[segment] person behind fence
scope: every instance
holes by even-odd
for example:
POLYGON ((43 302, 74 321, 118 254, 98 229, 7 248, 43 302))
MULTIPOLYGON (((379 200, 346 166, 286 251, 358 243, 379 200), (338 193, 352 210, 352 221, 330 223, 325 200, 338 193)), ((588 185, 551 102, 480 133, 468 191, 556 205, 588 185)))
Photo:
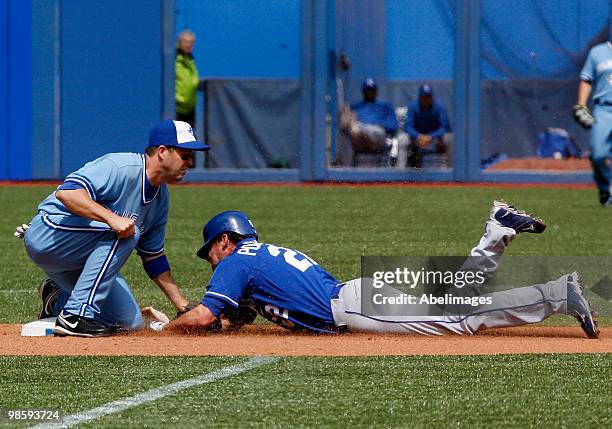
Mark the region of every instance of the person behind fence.
POLYGON ((354 153, 387 153, 393 148, 395 134, 398 128, 394 107, 391 103, 383 101, 377 101, 378 87, 376 81, 372 78, 366 78, 362 84, 363 101, 351 104, 350 108, 347 106, 343 106, 341 117, 341 125, 343 132, 347 133, 354 153))
POLYGON ((595 46, 590 50, 580 75, 580 80, 576 104, 573 107, 573 117, 584 129, 590 129, 589 148, 594 180, 598 189, 600 204, 605 207, 612 207, 611 186, 612 134, 612 42, 606 42, 595 46), (590 95, 593 95, 594 109, 592 115, 587 106, 590 95))
POLYGON ((189 30, 183 30, 179 35, 176 52, 175 65, 175 104, 176 114, 175 119, 189 123, 194 130, 195 128, 196 95, 199 85, 199 76, 195 61, 192 53, 196 38, 194 33, 189 30))
POLYGON ((398 167, 408 166, 418 168, 423 167, 423 158, 428 155, 435 154, 445 154, 448 161, 452 141, 452 135, 446 107, 441 101, 434 99, 433 88, 428 84, 424 84, 419 88, 418 99, 411 102, 408 106, 408 110, 403 132, 398 135, 399 144, 398 167))

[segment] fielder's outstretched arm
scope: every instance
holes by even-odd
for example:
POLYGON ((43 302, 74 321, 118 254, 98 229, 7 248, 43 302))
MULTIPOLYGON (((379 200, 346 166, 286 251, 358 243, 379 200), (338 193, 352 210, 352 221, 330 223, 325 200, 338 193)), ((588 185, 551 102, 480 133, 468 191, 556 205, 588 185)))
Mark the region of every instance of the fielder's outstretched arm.
POLYGON ((162 291, 172 303, 177 311, 178 312, 184 312, 189 308, 190 304, 188 300, 183 295, 172 275, 164 253, 160 255, 149 257, 141 256, 143 264, 151 279, 162 291), (166 269, 162 268, 159 273, 154 271, 159 264, 155 263, 162 260, 166 261, 166 263, 161 265, 168 268, 166 269), (147 269, 148 266, 153 266, 154 268, 147 269))

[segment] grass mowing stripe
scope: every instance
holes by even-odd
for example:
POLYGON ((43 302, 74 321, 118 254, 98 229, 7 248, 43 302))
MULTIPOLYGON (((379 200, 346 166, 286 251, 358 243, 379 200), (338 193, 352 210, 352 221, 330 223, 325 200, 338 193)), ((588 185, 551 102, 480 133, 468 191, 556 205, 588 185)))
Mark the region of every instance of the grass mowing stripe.
POLYGON ((128 398, 120 399, 84 412, 78 413, 65 417, 61 423, 48 423, 32 426, 37 429, 64 428, 71 427, 86 422, 111 414, 117 413, 143 404, 148 403, 179 392, 186 389, 236 375, 249 370, 272 362, 278 360, 278 358, 263 357, 255 357, 243 363, 223 368, 201 376, 186 380, 174 383, 144 392, 128 398))

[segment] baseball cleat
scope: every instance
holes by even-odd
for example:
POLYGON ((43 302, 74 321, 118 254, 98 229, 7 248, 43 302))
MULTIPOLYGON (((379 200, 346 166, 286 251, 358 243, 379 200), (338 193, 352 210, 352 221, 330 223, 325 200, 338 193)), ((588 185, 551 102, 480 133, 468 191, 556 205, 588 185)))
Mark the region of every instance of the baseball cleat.
POLYGON ((546 225, 543 220, 534 216, 528 214, 521 210, 509 205, 504 200, 495 200, 491 209, 490 219, 500 225, 506 227, 514 229, 517 234, 523 232, 533 233, 537 234, 541 233, 546 229, 546 225))
POLYGON ((588 338, 597 339, 599 335, 595 311, 594 311, 584 295, 584 289, 579 272, 573 272, 567 276, 567 280, 568 284, 567 289, 567 310, 568 314, 575 316, 580 323, 582 328, 586 334, 588 338))
POLYGON ((54 306, 57 301, 58 296, 60 289, 54 281, 46 277, 41 283, 38 289, 39 295, 42 300, 42 307, 38 315, 38 319, 43 319, 55 316, 54 311, 54 306))
POLYGON ((66 336, 89 337, 95 337, 108 336, 114 333, 113 331, 104 325, 92 319, 89 319, 62 311, 57 318, 55 327, 53 332, 55 336, 66 336))

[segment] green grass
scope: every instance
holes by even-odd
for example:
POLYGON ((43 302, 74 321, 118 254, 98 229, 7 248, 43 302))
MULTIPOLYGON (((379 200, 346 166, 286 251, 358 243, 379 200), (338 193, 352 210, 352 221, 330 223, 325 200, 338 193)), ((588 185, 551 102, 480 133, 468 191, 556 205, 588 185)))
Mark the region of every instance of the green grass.
MULTIPOLYGON (((360 255, 387 255, 410 256, 435 255, 466 255, 479 239, 492 199, 501 197, 546 219, 549 225, 547 232, 540 236, 527 235, 519 237, 507 252, 511 255, 612 256, 612 248, 605 236, 611 213, 597 206, 592 190, 534 189, 433 188, 325 187, 172 187, 171 192, 171 208, 167 233, 166 250, 175 277, 190 299, 200 300, 211 269, 194 254, 201 244, 201 230, 205 221, 221 210, 236 209, 246 211, 256 224, 261 240, 301 250, 312 257, 339 279, 346 280, 360 276, 360 255)), ((44 274, 29 261, 21 242, 12 236, 15 225, 33 218, 38 202, 52 191, 53 187, 1 187, 0 192, 2 223, 0 227, 0 260, 4 275, 0 281, 0 315, 2 322, 23 322, 31 320, 40 304, 35 291, 44 274)), ((163 295, 150 281, 142 269, 139 257, 133 255, 122 271, 130 284, 139 302, 154 305, 166 311, 171 310, 163 295)))
MULTIPOLYGON (((169 427, 173 426, 210 427, 437 427, 460 426, 533 427, 537 426, 606 427, 612 425, 611 355, 543 355, 537 356, 452 357, 302 358, 287 358, 265 366, 90 423, 90 427, 169 427)), ((597 206, 594 190, 533 189, 321 187, 173 187, 166 249, 175 277, 189 298, 199 301, 211 269, 194 255, 201 243, 202 223, 221 210, 240 209, 251 215, 263 241, 300 249, 317 260, 339 279, 345 280, 359 276, 361 255, 466 255, 480 237, 492 199, 501 197, 546 219, 550 228, 542 236, 521 235, 509 249, 509 255, 612 256, 606 230, 612 213, 597 206)), ((0 409, 60 407, 66 414, 81 411, 158 386, 202 374, 243 360, 230 358, 99 358, 0 357, 0 409)), ((11 237, 15 225, 33 218, 38 202, 52 191, 52 187, 0 187, 0 237, 2 276, 0 283, 0 323, 19 323, 33 320, 40 303, 35 291, 43 273, 30 262, 21 242, 11 237)), ((151 304, 171 314, 170 305, 143 272, 139 259, 133 255, 123 271, 140 304, 151 304)), ((548 323, 575 325, 575 321, 564 317, 548 323)))
MULTIPOLYGON (((527 355, 523 356, 450 357, 296 358, 286 358, 213 383, 191 388, 179 394, 99 419, 81 427, 168 427, 174 425, 217 428, 233 427, 458 427, 488 426, 493 427, 609 427, 612 422, 612 388, 609 381, 612 377, 612 357, 608 355, 527 355)), ((176 381, 190 378, 239 361, 231 358, 66 358, 6 357, 0 359, 4 380, 0 408, 60 408, 67 413, 86 410, 113 400, 176 381), (18 368, 28 368, 26 374, 18 368)))

